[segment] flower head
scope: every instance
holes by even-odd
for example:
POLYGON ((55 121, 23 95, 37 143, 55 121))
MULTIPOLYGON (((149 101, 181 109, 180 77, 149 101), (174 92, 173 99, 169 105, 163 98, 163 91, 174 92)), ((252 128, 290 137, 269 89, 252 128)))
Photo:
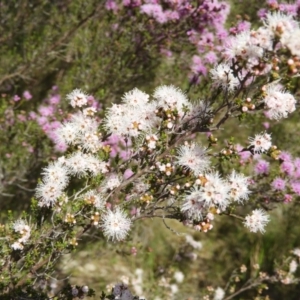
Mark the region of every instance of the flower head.
POLYGON ((67 95, 67 99, 69 100, 71 105, 74 107, 81 107, 87 104, 88 102, 88 95, 83 92, 79 89, 76 89, 67 95))
POLYGON ((264 132, 265 133, 257 134, 256 134, 254 138, 249 138, 250 144, 253 148, 254 153, 261 153, 266 151, 269 150, 272 145, 271 139, 271 135, 264 132))
POLYGON ((248 177, 246 177, 242 174, 237 173, 233 170, 231 174, 228 178, 228 181, 231 189, 230 190, 230 196, 234 201, 241 202, 244 200, 247 200, 250 193, 249 189, 248 188, 248 177))
POLYGON ((169 86, 161 86, 156 89, 154 93, 154 97, 158 102, 157 107, 161 107, 165 110, 177 110, 178 113, 181 118, 184 114, 184 107, 188 107, 190 104, 187 97, 186 96, 181 90, 171 85, 169 86))
POLYGON ((239 84, 239 80, 234 75, 229 65, 225 63, 224 63, 217 65, 215 68, 210 71, 212 79, 215 84, 215 85, 220 86, 224 89, 229 91, 233 91, 239 84))
POLYGON ((221 288, 219 287, 215 290, 214 297, 213 299, 216 300, 220 300, 224 299, 225 293, 225 291, 221 288))
POLYGON ((252 214, 245 217, 244 225, 251 231, 249 232, 255 232, 255 233, 259 231, 264 234, 266 225, 269 221, 269 217, 266 213, 266 212, 261 209, 256 209, 252 211, 252 214))
POLYGON ((103 230, 104 235, 109 239, 113 240, 113 241, 117 240, 118 241, 124 240, 128 233, 131 227, 132 222, 131 221, 121 209, 117 207, 114 211, 109 210, 103 215, 102 224, 101 226, 103 230))
POLYGON ((266 91, 265 92, 266 94, 263 100, 267 109, 268 117, 271 119, 276 119, 276 120, 287 117, 288 113, 292 113, 296 109, 295 104, 296 106, 296 102, 295 98, 289 93, 284 91, 280 85, 272 84, 271 84, 266 87, 266 91))
POLYGON ((198 145, 194 143, 191 144, 187 144, 183 145, 178 149, 178 153, 177 160, 178 165, 182 166, 193 171, 196 176, 201 173, 205 171, 208 167, 210 163, 210 162, 206 154, 206 150, 198 145))

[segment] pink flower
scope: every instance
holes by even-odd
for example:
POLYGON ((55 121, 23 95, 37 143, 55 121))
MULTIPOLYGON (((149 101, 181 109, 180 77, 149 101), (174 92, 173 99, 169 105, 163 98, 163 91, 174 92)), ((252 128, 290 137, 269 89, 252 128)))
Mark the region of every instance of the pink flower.
POLYGON ((132 170, 130 169, 126 169, 126 170, 123 175, 124 178, 127 179, 129 178, 134 174, 132 170))
POLYGON ((259 160, 257 164, 255 165, 254 170, 257 175, 264 174, 268 174, 269 172, 269 167, 270 163, 264 160, 259 160))
POLYGON ((291 187, 295 194, 296 193, 298 195, 300 195, 300 182, 296 182, 298 181, 291 183, 291 187))
POLYGON ((284 203, 290 203, 292 200, 292 195, 286 194, 285 193, 284 199, 284 203))
POLYGON ((28 91, 24 91, 23 96, 26 100, 28 100, 32 99, 32 96, 30 92, 28 91))
POLYGON ((284 161, 281 165, 280 167, 281 171, 282 171, 288 175, 291 176, 294 172, 294 166, 292 162, 288 161, 284 161))
POLYGON ((274 190, 279 190, 281 191, 285 189, 285 184, 286 184, 285 180, 284 180, 281 178, 277 177, 277 179, 276 177, 272 183, 272 186, 274 190))
POLYGON ((13 99, 16 103, 17 102, 21 99, 18 95, 14 95, 13 99))

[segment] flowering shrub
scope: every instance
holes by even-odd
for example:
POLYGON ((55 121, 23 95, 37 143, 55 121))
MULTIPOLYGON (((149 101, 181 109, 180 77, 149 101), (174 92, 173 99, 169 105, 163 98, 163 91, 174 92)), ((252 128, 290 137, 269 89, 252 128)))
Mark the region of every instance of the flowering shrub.
MULTIPOLYGON (((222 40, 216 49, 220 51, 219 63, 207 72, 210 82, 208 88, 203 88, 202 100, 190 101, 187 93, 172 85, 159 85, 151 95, 137 88, 127 91, 121 100, 101 110, 94 98, 80 89, 75 89, 61 100, 56 88, 36 112, 20 114, 19 121, 36 121, 62 154, 51 155, 48 165, 43 168, 36 186, 29 210, 16 219, 10 211, 6 222, 0 227, 1 267, 0 288, 5 298, 80 299, 93 296, 94 292, 88 285, 58 284, 51 275, 57 271, 55 263, 77 248, 89 234, 114 244, 129 244, 139 223, 148 219, 161 219, 167 228, 176 233, 165 221, 172 220, 193 231, 213 234, 214 227, 225 225, 223 216, 233 219, 241 232, 250 232, 255 239, 272 228, 268 225, 271 219, 270 211, 278 204, 295 202, 300 194, 299 159, 275 145, 270 123, 265 123, 265 129, 249 137, 233 132, 231 137, 226 139, 222 131, 237 119, 242 124, 251 125, 256 116, 276 122, 289 117, 295 112, 297 104, 298 74, 300 54, 296 41, 300 28, 295 14, 286 14, 287 6, 280 9, 273 0, 273 11, 259 11, 264 20, 260 26, 251 28, 251 24, 238 25, 227 38, 222 40), (59 107, 59 103, 67 101, 72 108, 67 115, 59 107)), ((163 6, 155 2, 124 1, 118 4, 114 1, 106 1, 106 9, 112 11, 112 16, 122 9, 133 15, 137 9, 160 24, 175 23, 181 18, 191 21, 191 33, 200 50, 209 45, 201 39, 208 33, 202 24, 208 24, 214 33, 226 35, 223 30, 226 14, 218 20, 219 12, 228 9, 228 5, 205 1, 195 8, 189 1, 176 2, 168 1, 163 6)), ((295 247, 291 256, 283 259, 273 271, 261 272, 258 264, 251 265, 249 273, 245 264, 234 271, 224 288, 210 286, 203 294, 204 299, 230 299, 256 287, 258 295, 270 284, 281 283, 286 285, 298 283, 297 270, 300 252, 295 247)), ((100 299, 143 299, 143 270, 138 269, 134 276, 110 287, 101 295, 100 299)), ((158 285, 165 299, 174 299, 185 276, 181 271, 169 268, 163 271, 158 285)), ((203 245, 189 235, 185 240, 175 251, 174 261, 195 260, 203 245)), ((16 121, 5 107, 4 131, 16 121)), ((23 104, 31 101, 32 94, 27 90, 22 97, 23 104)), ((136 256, 138 249, 132 245, 129 255, 136 256)), ((17 95, 12 100, 16 106, 21 99, 17 95)), ((210 52, 210 64, 217 61, 210 52)))

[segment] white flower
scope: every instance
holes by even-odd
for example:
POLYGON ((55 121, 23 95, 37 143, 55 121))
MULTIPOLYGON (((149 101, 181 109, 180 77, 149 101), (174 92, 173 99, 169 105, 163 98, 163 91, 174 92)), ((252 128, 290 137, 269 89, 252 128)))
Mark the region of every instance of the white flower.
POLYGON ((185 198, 184 204, 182 205, 181 210, 182 212, 187 213, 188 218, 199 220, 202 218, 202 213, 204 206, 204 204, 201 197, 202 193, 200 189, 197 187, 193 188, 192 188, 190 192, 185 198))
POLYGON ((106 130, 111 133, 120 136, 130 136, 135 137, 139 136, 143 132, 148 131, 157 124, 158 120, 155 114, 155 103, 146 103, 142 106, 132 106, 125 104, 118 105, 114 104, 111 108, 108 109, 105 120, 103 125, 106 130))
POLYGON ((289 265, 289 273, 295 273, 295 272, 297 269, 298 265, 296 261, 294 260, 292 260, 289 265))
POLYGON ((86 160, 90 157, 87 155, 80 151, 74 152, 71 156, 66 159, 65 164, 66 165, 68 169, 70 174, 79 177, 86 176, 87 174, 87 167, 88 161, 86 160))
POLYGON ((237 174, 234 169, 228 178, 228 180, 230 187, 230 196, 234 201, 241 202, 248 199, 248 195, 251 193, 248 188, 248 180, 249 178, 244 176, 243 174, 237 174))
POLYGON ((225 294, 225 292, 222 288, 218 287, 215 291, 214 296, 214 300, 222 300, 224 298, 225 294))
POLYGON ((252 214, 245 217, 244 225, 251 231, 249 232, 255 232, 255 233, 259 231, 262 233, 266 232, 264 228, 269 221, 269 217, 266 213, 266 212, 261 209, 256 209, 252 211, 252 214))
POLYGON ((201 195, 201 199, 205 204, 206 207, 215 207, 215 206, 221 209, 221 210, 225 210, 227 206, 229 203, 229 197, 230 187, 228 183, 222 179, 221 179, 219 174, 217 173, 219 172, 211 172, 213 173, 209 173, 205 174, 204 179, 204 183, 201 187, 202 194, 201 195))
POLYGON ((293 55, 300 57, 300 47, 299 43, 300 35, 300 28, 297 28, 296 30, 290 31, 285 32, 281 37, 281 43, 289 49, 293 55))
POLYGON ((55 130, 56 142, 60 144, 61 143, 62 143, 70 145, 70 144, 74 144, 77 138, 78 133, 76 127, 71 123, 65 123, 60 127, 55 130))
POLYGON ((175 278, 176 282, 181 283, 183 282, 185 276, 184 275, 181 271, 176 271, 174 274, 174 280, 175 278))
POLYGON ((68 170, 63 164, 58 161, 55 162, 51 163, 47 166, 47 167, 43 169, 42 175, 44 175, 44 181, 49 181, 54 182, 61 185, 62 188, 65 188, 69 180, 68 174, 68 170))
POLYGON ((186 235, 186 242, 195 249, 200 250, 203 246, 201 242, 199 241, 194 240, 192 236, 190 235, 186 235))
POLYGON ((125 104, 132 107, 142 107, 148 103, 149 101, 149 95, 143 92, 136 88, 134 88, 134 89, 126 93, 125 94, 122 99, 124 104, 125 104))
POLYGON ((282 90, 281 86, 275 84, 271 84, 266 87, 266 95, 263 99, 267 109, 269 118, 272 119, 277 119, 286 118, 288 114, 288 113, 292 113, 296 108, 296 101, 294 97, 289 93, 282 90))
POLYGON ((57 199, 61 196, 62 196, 64 187, 59 182, 45 181, 41 181, 36 188, 36 197, 39 198, 39 206, 44 206, 48 207, 56 203, 57 199))
POLYGON ((250 32, 251 38, 251 42, 255 45, 266 50, 272 50, 273 38, 273 34, 267 28, 261 27, 254 31, 254 30, 250 32))
POLYGON ((24 220, 20 219, 16 221, 15 221, 13 225, 13 228, 15 232, 22 234, 25 230, 26 232, 30 230, 30 227, 26 224, 24 220))
POLYGON ((29 239, 31 235, 31 230, 30 226, 26 224, 24 220, 20 219, 16 221, 15 221, 13 225, 13 227, 14 231, 20 234, 21 236, 22 237, 18 238, 18 241, 13 243, 11 246, 14 250, 23 250, 24 246, 24 245, 29 239))
POLYGON ((97 111, 96 108, 92 107, 88 107, 84 109, 83 108, 83 112, 84 116, 88 117, 87 116, 91 117, 94 116, 97 111))
POLYGON ((194 143, 190 144, 186 144, 181 146, 178 150, 177 160, 177 164, 193 171, 196 176, 201 173, 205 171, 209 166, 210 162, 206 154, 206 150, 198 145, 194 143))
POLYGON ((99 160, 96 156, 89 154, 90 155, 85 155, 86 159, 86 169, 90 172, 92 176, 96 176, 100 174, 106 174, 109 170, 109 163, 99 160))
POLYGON ((217 65, 215 68, 210 71, 211 75, 213 81, 216 86, 221 86, 224 90, 233 91, 239 84, 239 80, 234 75, 229 65, 225 63, 224 63, 217 65))
POLYGON ((263 49, 254 44, 249 31, 245 31, 233 37, 232 37, 228 40, 228 44, 227 48, 225 52, 225 57, 229 60, 236 57, 241 58, 245 60, 251 60, 259 58, 263 56, 263 49))
POLYGON ((264 132, 265 133, 257 134, 256 134, 254 138, 249 137, 250 144, 253 148, 253 151, 256 153, 261 153, 266 151, 269 150, 272 145, 271 139, 271 135, 264 132))
POLYGON ((88 95, 87 95, 79 89, 76 89, 67 95, 67 99, 71 102, 69 103, 74 107, 81 107, 87 104, 88 100, 88 95))
POLYGON ((102 224, 101 226, 104 234, 108 239, 120 241, 124 239, 127 235, 131 227, 132 222, 131 221, 122 210, 118 207, 117 207, 114 212, 110 210, 109 210, 103 215, 102 224))
POLYGON ((112 190, 119 186, 121 183, 119 176, 116 174, 112 174, 106 179, 105 184, 104 184, 107 189, 112 190))
POLYGON ((295 248, 292 252, 292 253, 300 258, 300 249, 299 248, 295 248))
POLYGON ((98 192, 94 190, 90 190, 81 196, 84 200, 86 202, 89 204, 91 204, 99 210, 104 209, 105 205, 105 200, 102 195, 98 193, 98 192))
POLYGON ((275 35, 279 35, 279 36, 285 33, 286 32, 291 32, 298 27, 298 25, 291 15, 285 15, 280 12, 275 12, 271 13, 268 13, 264 22, 265 27, 269 30, 275 35))
POLYGON ((149 134, 147 135, 146 135, 145 139, 149 148, 150 149, 154 149, 156 148, 156 144, 158 140, 158 138, 156 134, 149 134))
POLYGON ((157 101, 157 107, 159 108, 163 108, 165 111, 170 110, 177 110, 179 117, 183 117, 184 113, 184 107, 188 107, 190 104, 187 97, 186 96, 180 89, 171 85, 169 86, 161 86, 156 89, 153 96, 157 101))
POLYGON ((12 249, 17 250, 23 250, 24 249, 24 245, 19 242, 14 242, 11 246, 12 249))
POLYGON ((174 294, 178 293, 179 289, 177 285, 176 284, 172 284, 170 285, 171 293, 174 294))

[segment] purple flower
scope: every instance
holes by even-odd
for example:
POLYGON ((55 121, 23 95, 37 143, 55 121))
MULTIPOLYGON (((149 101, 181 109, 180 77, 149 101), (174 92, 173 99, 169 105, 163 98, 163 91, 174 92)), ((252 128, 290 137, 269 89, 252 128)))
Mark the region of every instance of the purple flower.
POLYGON ((51 106, 40 106, 38 110, 41 115, 42 116, 46 117, 51 116, 54 114, 54 108, 51 106))
POLYGON ((265 129, 269 129, 270 125, 269 122, 264 122, 263 125, 265 128, 265 129))
POLYGON ((284 203, 290 203, 292 200, 292 195, 286 194, 284 196, 284 203))
POLYGON ((55 145, 55 150, 59 152, 65 152, 67 150, 68 146, 66 144, 62 143, 58 144, 55 145))
POLYGON ((281 165, 280 167, 281 171, 282 171, 288 175, 290 176, 293 175, 294 171, 294 166, 292 162, 288 161, 284 161, 281 165))
POLYGON ((158 22, 162 24, 163 23, 167 22, 167 18, 164 12, 163 11, 162 6, 158 4, 143 4, 140 8, 142 13, 144 13, 151 17, 153 17, 158 22))
POLYGON ((21 99, 18 95, 14 95, 13 99, 16 103, 17 102, 21 99))
POLYGON ((296 168, 296 169, 293 175, 294 178, 300 178, 300 168, 296 168))
POLYGON ((28 100, 32 99, 32 96, 30 92, 28 91, 24 91, 23 96, 26 100, 28 100))
POLYGON ((250 151, 242 151, 244 148, 240 145, 238 143, 237 148, 237 150, 239 155, 241 159, 241 161, 239 162, 244 163, 246 161, 248 161, 251 157, 252 155, 250 151))
POLYGON ((32 112, 29 112, 29 119, 31 120, 35 120, 37 116, 35 112, 34 111, 30 111, 32 112))
POLYGON ((211 51, 207 53, 204 57, 207 62, 211 64, 215 64, 218 60, 217 56, 216 56, 215 52, 211 51))
POLYGON ((291 187, 295 194, 296 193, 298 195, 300 195, 300 182, 296 182, 298 181, 291 183, 291 187))
POLYGON ((131 169, 126 169, 126 170, 123 175, 124 178, 127 179, 131 177, 134 173, 131 169))
POLYGON ((300 168, 300 158, 296 158, 294 161, 294 164, 296 168, 300 168))
POLYGON ((107 10, 111 10, 115 12, 118 10, 118 7, 115 1, 113 0, 107 0, 105 4, 105 7, 107 10))
POLYGON ((256 165, 255 164, 254 170, 257 175, 262 174, 268 174, 269 170, 269 167, 270 163, 264 160, 259 160, 256 165))
POLYGON ((284 161, 289 161, 289 163, 292 159, 291 154, 287 152, 284 151, 280 153, 279 158, 284 161))
POLYGON ((53 105, 57 105, 60 101, 60 95, 56 94, 58 95, 55 95, 51 96, 49 100, 49 104, 53 105))
POLYGON ((137 7, 141 5, 141 0, 123 0, 123 4, 124 6, 133 7, 137 7))
POLYGON ((276 178, 275 178, 271 185, 272 185, 273 189, 275 190, 279 190, 281 191, 285 189, 285 184, 286 184, 285 180, 279 177, 278 177, 276 178))
POLYGON ((263 8, 259 10, 257 14, 260 19, 264 19, 266 16, 268 12, 268 10, 264 8, 263 8))

